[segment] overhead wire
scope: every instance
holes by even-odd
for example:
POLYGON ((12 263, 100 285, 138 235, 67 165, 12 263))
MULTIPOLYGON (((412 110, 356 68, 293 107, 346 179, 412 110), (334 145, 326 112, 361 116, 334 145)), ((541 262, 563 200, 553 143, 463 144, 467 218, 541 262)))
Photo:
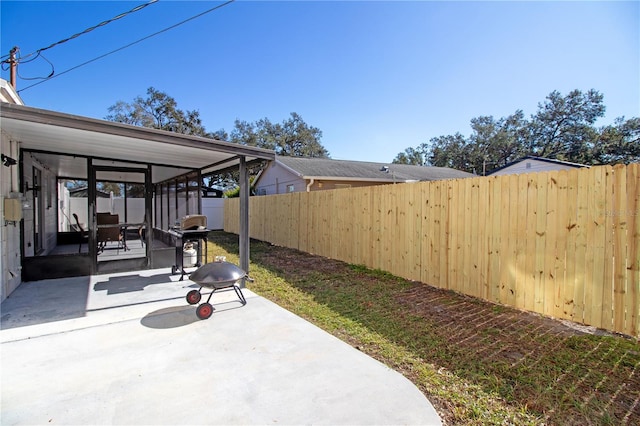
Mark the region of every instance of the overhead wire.
POLYGON ((47 77, 40 81, 17 91, 19 93, 23 91, 70 72, 84 66, 125 49, 146 40, 173 29, 184 24, 235 2, 235 0, 229 0, 225 2, 175 24, 149 35, 123 46, 87 61, 61 72, 47 77))
MULTIPOLYGON (((150 5, 159 1, 160 0, 151 0, 144 4, 139 5, 128 11, 120 14, 110 19, 104 21, 98 24, 88 28, 82 31, 64 39, 57 42, 53 43, 47 47, 41 48, 27 55, 21 57, 22 61, 34 55, 38 55, 39 56, 41 52, 52 48, 56 46, 67 42, 76 38, 80 36, 88 33, 98 28, 120 19, 128 15, 143 9, 150 5)), ((10 54, 4 54, 0 59, 4 60, 6 58, 10 56, 10 54)))
MULTIPOLYGON (((18 67, 16 67, 17 74, 20 79, 25 80, 32 80, 45 79, 53 76, 55 72, 55 68, 53 64, 39 51, 34 58, 24 61, 19 57, 14 58, 13 61, 15 65, 20 64, 24 64, 32 62, 39 58, 41 58, 48 63, 51 67, 51 71, 47 77, 26 77, 20 74, 20 71, 18 67)), ((1 68, 4 72, 11 68, 11 60, 7 60, 0 63, 1 68)), ((14 52, 19 52, 19 49, 15 48, 14 52)))
POLYGON ((17 66, 16 68, 18 77, 23 80, 41 80, 46 79, 52 77, 55 73, 55 68, 52 62, 50 61, 43 55, 42 55, 40 51, 34 58, 26 62, 27 63, 32 61, 40 57, 45 61, 51 66, 51 70, 50 74, 46 77, 26 77, 20 74, 19 68, 17 66))

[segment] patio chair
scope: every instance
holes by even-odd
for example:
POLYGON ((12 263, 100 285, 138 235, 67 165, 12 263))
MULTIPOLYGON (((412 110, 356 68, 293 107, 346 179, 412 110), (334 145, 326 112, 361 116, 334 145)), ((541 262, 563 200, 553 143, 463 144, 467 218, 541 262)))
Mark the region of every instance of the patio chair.
POLYGON ((88 242, 88 230, 85 230, 81 224, 80 225, 79 219, 76 213, 72 213, 75 220, 76 224, 72 226, 80 235, 79 241, 79 246, 78 253, 81 253, 82 247, 83 242, 88 242))
POLYGON ((117 242, 117 255, 122 243, 122 233, 119 225, 119 219, 118 215, 99 213, 98 212, 97 217, 98 230, 97 231, 98 253, 104 252, 107 243, 112 242, 117 242), (116 225, 106 227, 101 225, 116 225))
POLYGON ((99 212, 97 213, 96 214, 97 222, 98 226, 100 224, 104 224, 111 223, 109 217, 112 216, 111 213, 107 212, 99 212))

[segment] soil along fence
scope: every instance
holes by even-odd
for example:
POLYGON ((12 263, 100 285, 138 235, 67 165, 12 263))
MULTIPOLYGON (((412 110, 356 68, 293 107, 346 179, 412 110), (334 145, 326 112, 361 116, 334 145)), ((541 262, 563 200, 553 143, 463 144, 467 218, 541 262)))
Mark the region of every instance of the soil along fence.
MULTIPOLYGON (((250 237, 315 254, 390 272, 395 275, 521 309, 640 337, 640 163, 627 166, 605 166, 574 170, 344 189, 255 197, 250 198, 250 237)), ((239 233, 239 199, 229 199, 225 202, 224 231, 239 233)))

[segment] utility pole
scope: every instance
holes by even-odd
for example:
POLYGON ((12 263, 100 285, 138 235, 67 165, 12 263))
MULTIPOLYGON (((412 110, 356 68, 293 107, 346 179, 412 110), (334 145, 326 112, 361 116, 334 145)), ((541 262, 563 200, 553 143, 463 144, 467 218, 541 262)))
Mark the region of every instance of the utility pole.
POLYGON ((17 89, 16 84, 17 65, 16 56, 16 52, 20 49, 16 46, 10 50, 9 66, 10 64, 10 83, 12 87, 13 87, 15 91, 17 89))

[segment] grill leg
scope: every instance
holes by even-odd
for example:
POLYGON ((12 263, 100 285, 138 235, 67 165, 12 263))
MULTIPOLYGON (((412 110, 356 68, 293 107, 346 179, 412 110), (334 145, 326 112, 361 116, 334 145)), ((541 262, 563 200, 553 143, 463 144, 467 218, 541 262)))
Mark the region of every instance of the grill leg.
MULTIPOLYGON (((242 305, 246 305, 247 302, 243 294, 241 289, 235 283, 232 287, 240 301, 242 305)), ((219 289, 213 288, 206 301, 206 303, 209 303, 213 295, 216 291, 221 289, 219 289)), ((227 289, 230 287, 225 287, 222 289, 227 289)), ((202 286, 201 289, 202 291, 202 286)))
POLYGON ((241 289, 236 285, 235 286, 235 283, 233 287, 236 294, 240 300, 242 304, 242 305, 246 305, 246 300, 243 294, 241 289))
POLYGON ((213 295, 216 290, 215 287, 209 295, 206 303, 210 303, 209 302, 213 295))

